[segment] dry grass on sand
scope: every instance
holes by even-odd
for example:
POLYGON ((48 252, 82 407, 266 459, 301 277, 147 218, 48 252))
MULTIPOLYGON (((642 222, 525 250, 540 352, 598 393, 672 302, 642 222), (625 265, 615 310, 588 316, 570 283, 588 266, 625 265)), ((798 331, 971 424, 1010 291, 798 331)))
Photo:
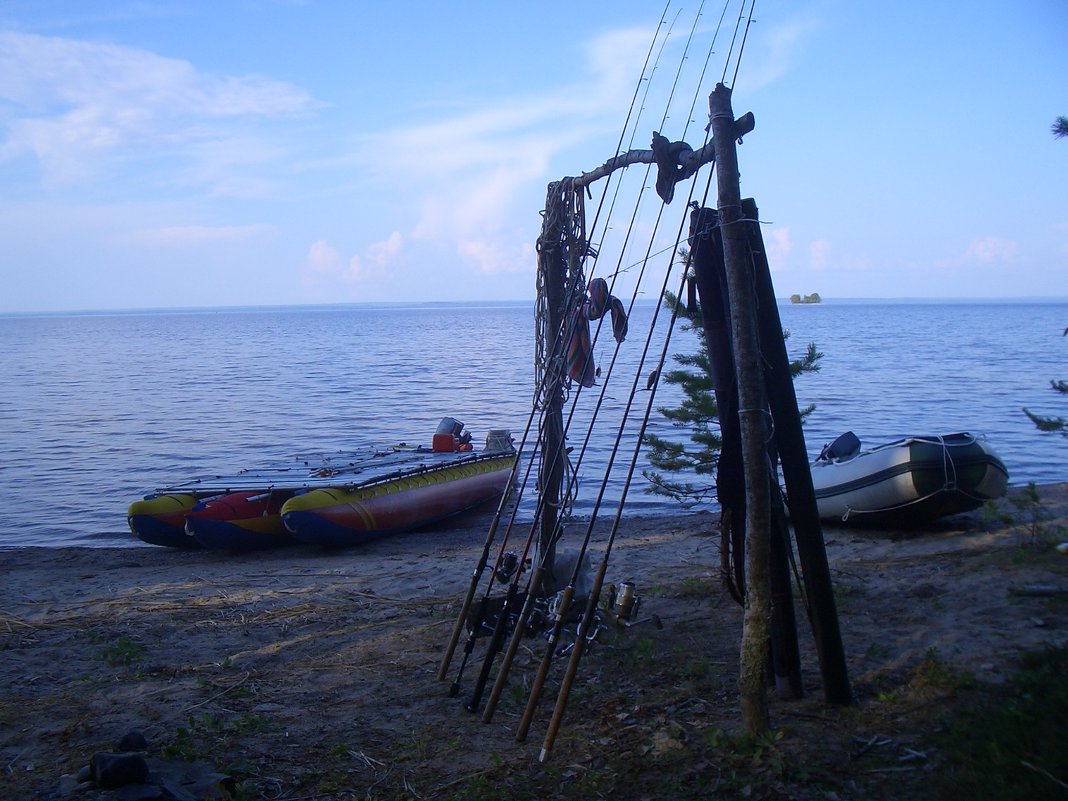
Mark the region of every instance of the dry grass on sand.
POLYGON ((417 532, 344 552, 297 547, 251 555, 170 551, 146 546, 121 549, 24 549, 0 552, 6 592, 0 607, 0 797, 15 799, 54 797, 63 774, 71 774, 134 728, 146 734, 152 758, 201 760, 237 778, 243 798, 295 799, 567 797, 684 798, 716 790, 770 798, 918 798, 947 767, 929 737, 962 691, 961 674, 996 683, 1012 675, 1019 653, 1065 642, 1067 615, 1063 594, 1019 594, 1019 588, 1066 588, 1068 556, 1030 542, 1068 524, 1068 485, 1040 488, 1044 520, 991 523, 972 513, 920 535, 829 528, 825 533, 855 705, 825 706, 811 633, 798 608, 806 698, 770 702, 774 736, 761 743, 742 743, 735 688, 742 611, 720 592, 717 523, 711 515, 625 520, 612 553, 607 579, 635 581, 642 603, 636 625, 604 631, 582 664, 552 756, 542 765, 537 758, 562 669, 556 664, 526 743, 516 743, 515 731, 544 642, 531 638, 520 651, 496 714, 488 725, 463 707, 482 660, 481 639, 456 699, 434 678, 486 531, 480 519, 444 530, 417 532))

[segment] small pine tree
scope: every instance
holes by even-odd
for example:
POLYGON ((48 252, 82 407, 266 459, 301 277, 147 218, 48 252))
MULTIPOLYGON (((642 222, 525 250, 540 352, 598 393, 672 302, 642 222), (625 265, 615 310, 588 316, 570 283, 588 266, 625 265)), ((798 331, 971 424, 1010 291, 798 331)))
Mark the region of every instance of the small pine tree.
MULTIPOLYGON (((665 373, 660 380, 682 387, 684 397, 679 406, 674 408, 661 407, 657 410, 668 420, 673 428, 686 433, 689 441, 684 443, 650 434, 646 434, 647 457, 652 468, 642 471, 649 484, 647 492, 674 498, 686 508, 708 502, 715 497, 715 472, 722 443, 719 432, 718 413, 709 350, 704 335, 701 310, 698 303, 680 307, 681 328, 698 332, 700 347, 695 354, 673 354, 673 360, 678 367, 665 373), (677 477, 691 472, 697 477, 692 481, 677 477)), ((792 376, 818 371, 823 354, 818 351, 814 343, 809 343, 804 357, 791 363, 792 376)), ((681 302, 673 293, 665 293, 664 303, 670 310, 681 302)), ((811 405, 801 410, 802 419, 812 412, 815 407, 811 405)), ((680 254, 683 264, 688 264, 688 254, 684 249, 680 254)))
MULTIPOLYGON (((1025 407, 1023 411, 1039 430, 1047 432, 1059 432, 1064 436, 1068 437, 1068 421, 1060 417, 1044 416, 1033 413, 1025 407)), ((1060 380, 1051 380, 1050 383, 1053 390, 1061 394, 1068 395, 1068 381, 1060 380)), ((1068 327, 1062 335, 1068 336, 1068 327)))

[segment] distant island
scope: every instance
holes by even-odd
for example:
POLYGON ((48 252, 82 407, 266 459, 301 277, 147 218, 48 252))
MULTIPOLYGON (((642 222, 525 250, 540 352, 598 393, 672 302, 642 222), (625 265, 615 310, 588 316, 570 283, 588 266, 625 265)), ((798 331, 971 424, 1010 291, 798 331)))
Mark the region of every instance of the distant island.
POLYGON ((790 304, 817 304, 821 303, 821 299, 819 293, 813 293, 811 294, 802 296, 798 294, 794 294, 790 296, 790 304))

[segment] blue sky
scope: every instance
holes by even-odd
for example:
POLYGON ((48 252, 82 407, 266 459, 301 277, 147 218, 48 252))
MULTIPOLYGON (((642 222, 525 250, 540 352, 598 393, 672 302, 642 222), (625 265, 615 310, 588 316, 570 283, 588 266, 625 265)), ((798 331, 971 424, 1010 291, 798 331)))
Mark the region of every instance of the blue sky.
MULTIPOLYGON (((615 153, 650 44, 666 7, 663 2, 366 3, 318 0, 110 0, 2 0, 0 12, 0 312, 341 302, 533 299, 536 241, 547 182, 594 168, 615 153)), ((757 198, 778 295, 817 291, 827 298, 1068 296, 1068 139, 1054 140, 1049 125, 1068 110, 1068 5, 1061 0, 1026 0, 1018 4, 760 0, 756 7, 732 94, 736 115, 752 110, 757 125, 739 149, 743 195, 757 198)), ((656 67, 641 85, 642 109, 623 144, 645 149, 653 130, 700 145, 707 120, 707 95, 722 75, 740 5, 730 3, 702 84, 700 75, 724 6, 706 3, 681 61, 700 4, 671 2, 658 41, 656 67)), ((635 253, 616 257, 611 240, 630 228, 632 207, 621 198, 602 244, 601 268, 611 270, 671 241, 684 215, 685 192, 664 210, 649 189, 633 224, 635 253), (651 225, 664 212, 656 238, 651 225)), ((625 181, 631 193, 651 184, 641 167, 629 169, 625 181)))

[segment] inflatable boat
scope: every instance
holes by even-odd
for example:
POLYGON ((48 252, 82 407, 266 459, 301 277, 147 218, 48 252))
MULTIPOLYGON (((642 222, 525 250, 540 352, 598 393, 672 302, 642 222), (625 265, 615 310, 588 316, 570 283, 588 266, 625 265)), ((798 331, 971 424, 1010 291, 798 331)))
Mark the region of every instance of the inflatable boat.
POLYGON ((1005 494, 1008 486, 1007 468, 985 440, 965 432, 933 436, 914 436, 866 449, 853 432, 846 432, 825 447, 810 467, 820 518, 829 522, 883 526, 916 526, 938 518, 972 510, 1005 494))
POLYGON ((336 546, 358 543, 377 537, 427 525, 501 497, 513 477, 517 456, 510 433, 503 428, 489 431, 484 449, 476 450, 463 424, 450 417, 443 419, 429 446, 398 445, 318 456, 301 455, 268 467, 234 474, 199 477, 161 488, 128 506, 127 520, 132 533, 146 543, 177 548, 211 548, 247 550, 300 541, 336 546))

